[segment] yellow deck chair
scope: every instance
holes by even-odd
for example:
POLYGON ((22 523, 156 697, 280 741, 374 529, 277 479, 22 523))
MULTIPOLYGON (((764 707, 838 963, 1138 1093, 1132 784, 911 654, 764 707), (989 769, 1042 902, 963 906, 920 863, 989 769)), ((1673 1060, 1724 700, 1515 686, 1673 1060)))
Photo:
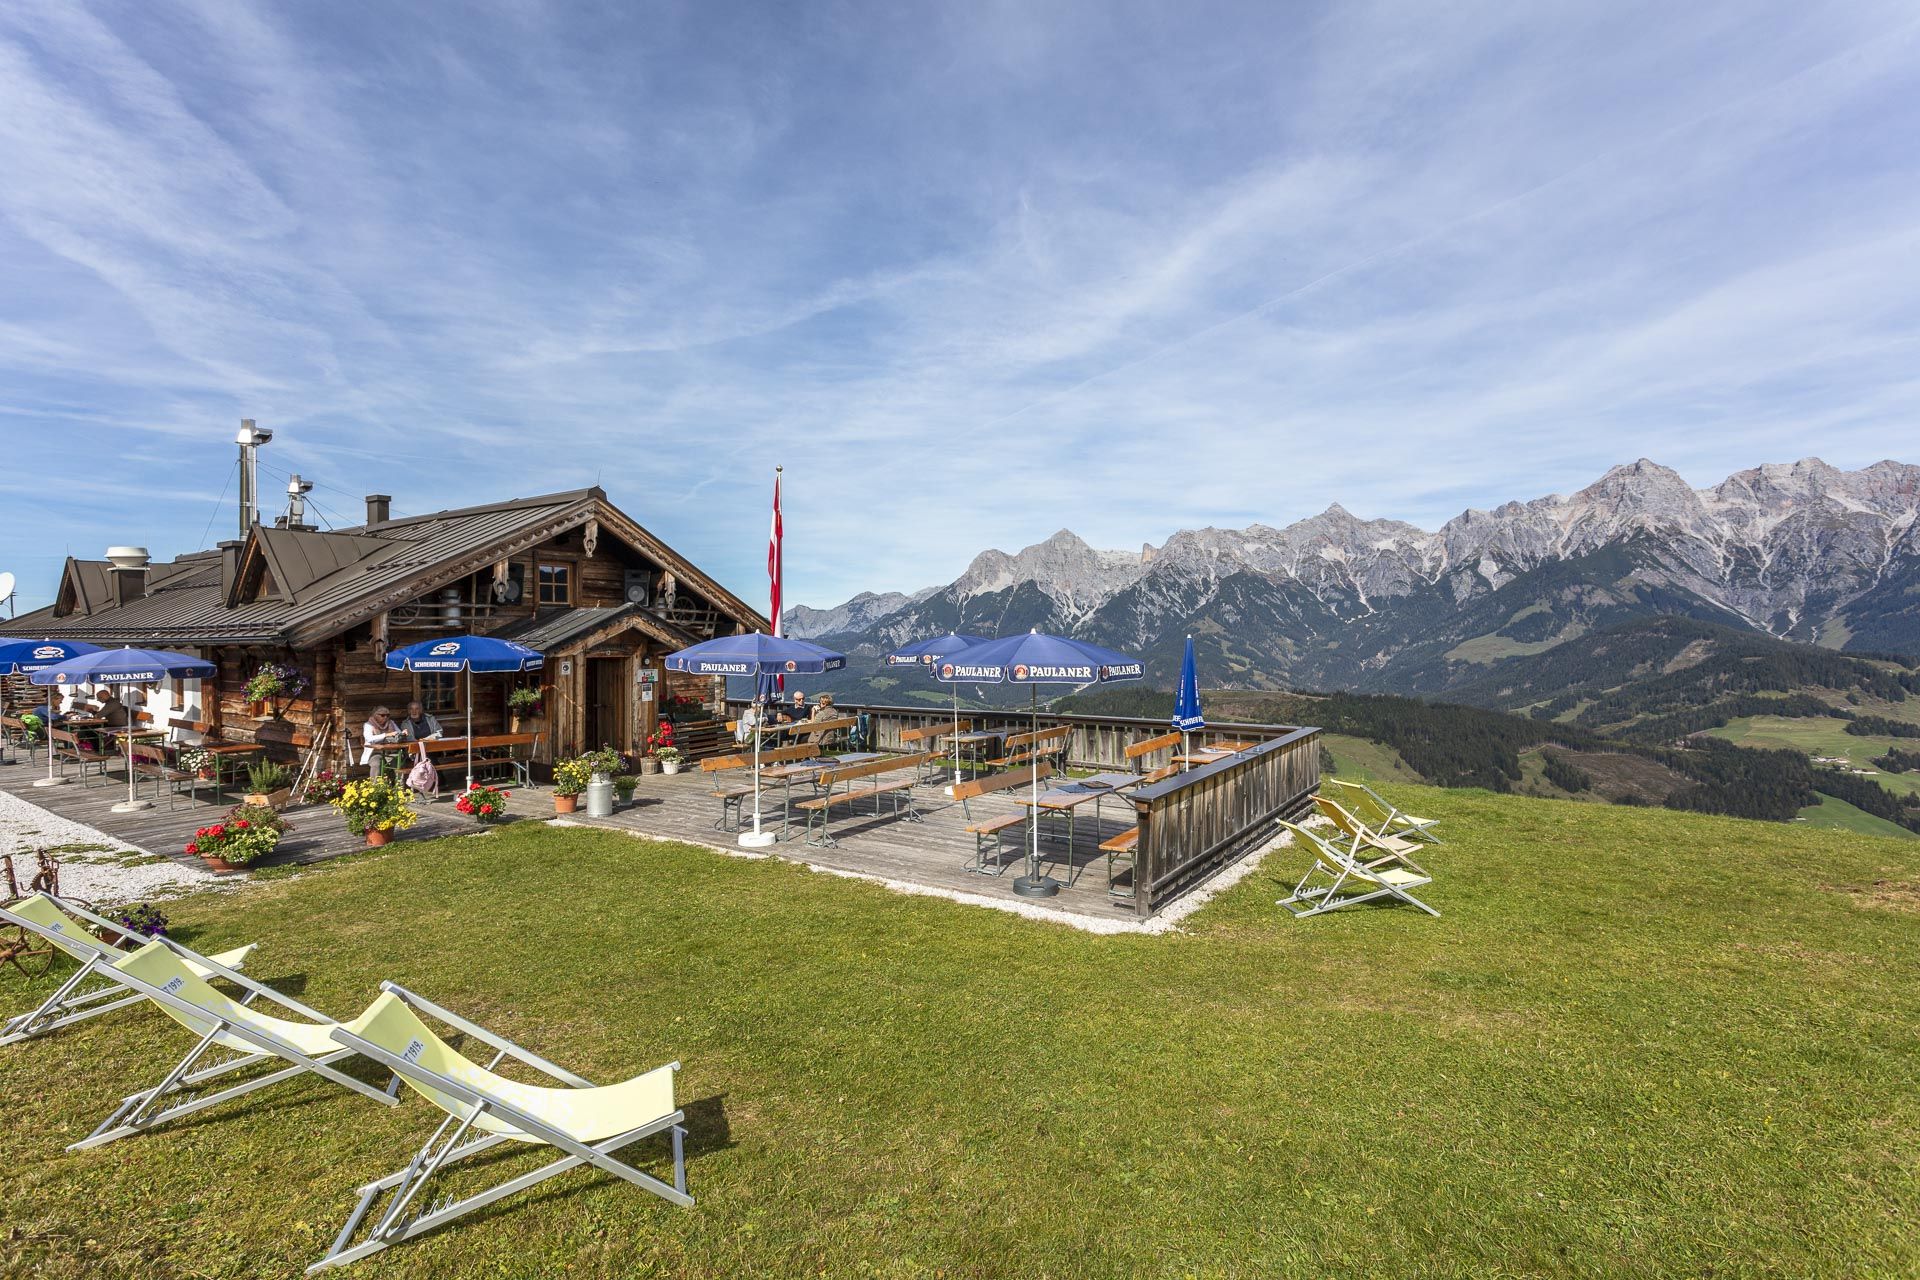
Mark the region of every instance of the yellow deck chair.
MULTIPOLYGON (((130 949, 110 945, 89 931, 89 926, 118 931, 122 926, 79 905, 37 892, 0 910, 0 920, 36 935, 79 963, 80 968, 35 1009, 7 1020, 0 1028, 0 1045, 11 1044, 48 1033, 144 1001, 144 997, 98 971, 130 953, 130 949)), ((214 967, 241 969, 256 943, 204 957, 176 944, 176 950, 196 977, 211 977, 214 967)))
MULTIPOLYGON (((335 1065, 355 1055, 329 1037, 342 1024, 229 968, 213 965, 213 973, 242 987, 246 994, 239 1000, 230 999, 193 971, 167 940, 160 937, 102 970, 157 1005, 176 1022, 199 1037, 197 1044, 155 1086, 131 1095, 85 1139, 70 1145, 69 1150, 91 1149, 297 1076, 314 1073, 384 1105, 396 1105, 395 1095, 339 1071, 335 1065), (211 1080, 277 1060, 289 1064, 214 1093, 186 1096, 211 1080), (266 1013, 252 1006, 256 999, 276 1006, 300 1020, 266 1013), (230 1055, 210 1065, 198 1065, 216 1049, 230 1055)), ((345 1027, 355 1027, 371 1015, 371 1010, 345 1027)))
POLYGON ((1365 784, 1325 776, 1322 783, 1339 789, 1336 794, 1350 811, 1375 830, 1386 834, 1413 838, 1436 844, 1444 843, 1435 832, 1437 820, 1408 815, 1365 784))
POLYGON ((600 1087, 389 981, 366 1016, 332 1032, 334 1041, 392 1069, 398 1078, 445 1113, 445 1119, 404 1170, 362 1186, 359 1201, 324 1257, 307 1268, 309 1273, 349 1263, 432 1230, 474 1210, 582 1165, 599 1169, 685 1208, 695 1203, 686 1190, 683 1114, 673 1099, 677 1061, 618 1084, 600 1087), (407 1209, 446 1166, 508 1141, 551 1146, 564 1154, 546 1165, 469 1196, 409 1217, 407 1209), (670 1134, 674 1167, 671 1185, 636 1169, 613 1154, 628 1145, 664 1131, 670 1134), (490 1063, 483 1068, 453 1049, 422 1019, 422 1013, 496 1050, 490 1063), (492 1069, 509 1057, 560 1083, 560 1087, 527 1084, 498 1075, 492 1069), (383 1194, 390 1196, 383 1214, 356 1244, 359 1229, 383 1194))
POLYGON ((1387 897, 1404 901, 1438 918, 1440 912, 1412 895, 1411 890, 1432 883, 1432 877, 1403 854, 1387 853, 1365 864, 1343 847, 1302 826, 1283 821, 1280 825, 1291 833, 1315 859, 1290 896, 1278 902, 1298 919, 1387 897))
POLYGON ((1326 796, 1316 794, 1313 799, 1315 805, 1324 817, 1330 821, 1346 840, 1350 852, 1363 861, 1382 853, 1411 854, 1420 847, 1418 842, 1404 837, 1385 834, 1369 826, 1338 802, 1326 796))

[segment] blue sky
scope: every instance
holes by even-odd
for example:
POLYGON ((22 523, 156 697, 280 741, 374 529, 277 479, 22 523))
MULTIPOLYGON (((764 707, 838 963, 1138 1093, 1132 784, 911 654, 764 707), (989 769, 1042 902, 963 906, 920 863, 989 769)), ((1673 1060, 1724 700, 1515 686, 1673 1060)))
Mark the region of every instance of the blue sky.
POLYGON ((368 490, 411 512, 592 483, 750 598, 761 599, 769 467, 787 465, 788 601, 828 605, 857 590, 945 582, 982 546, 1021 547, 1067 525, 1099 545, 1134 546, 1186 526, 1285 523, 1329 504, 1432 526, 1463 509, 1580 486, 1611 464, 1647 454, 1705 485, 1742 466, 1818 454, 1841 466, 1912 459, 1920 394, 1920 37, 1911 3, 1760 3, 926 4, 84 4, 42 0, 0 9, 0 566, 21 575, 23 608, 45 600, 62 556, 132 540, 171 556, 231 527, 231 436, 244 415, 276 430, 263 488, 291 469, 318 481, 322 514, 352 523, 368 490))

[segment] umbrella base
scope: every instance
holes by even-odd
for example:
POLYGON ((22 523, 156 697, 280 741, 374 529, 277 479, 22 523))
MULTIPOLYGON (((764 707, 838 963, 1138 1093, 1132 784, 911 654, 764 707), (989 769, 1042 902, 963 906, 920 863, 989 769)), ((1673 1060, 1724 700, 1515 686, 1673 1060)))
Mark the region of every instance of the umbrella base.
POLYGON ((750 848, 765 848, 774 845, 778 838, 776 833, 771 831, 748 831, 740 834, 737 841, 740 846, 750 848))
POLYGON ((71 780, 63 776, 56 776, 36 779, 32 786, 39 787, 49 787, 69 784, 71 780))
POLYGON ((135 812, 151 808, 153 804, 152 800, 142 799, 134 799, 119 802, 110 807, 112 812, 121 813, 135 812))
POLYGON ((1017 877, 1013 882, 1013 890, 1016 895, 1029 898, 1049 898, 1058 894, 1063 886, 1059 882, 1046 875, 1017 877))

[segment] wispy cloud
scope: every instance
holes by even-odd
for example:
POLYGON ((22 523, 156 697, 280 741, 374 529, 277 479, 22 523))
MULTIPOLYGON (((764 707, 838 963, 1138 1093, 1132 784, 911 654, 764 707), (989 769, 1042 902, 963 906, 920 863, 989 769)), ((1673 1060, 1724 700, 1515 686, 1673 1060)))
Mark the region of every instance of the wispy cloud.
POLYGON ((0 411, 9 477, 0 569, 51 564, 50 547, 136 539, 165 554, 193 547, 214 513, 239 416, 277 428, 271 465, 320 479, 322 504, 352 519, 358 492, 387 491, 408 511, 598 481, 647 523, 756 599, 770 466, 787 464, 790 597, 825 604, 863 588, 909 588, 952 577, 981 545, 1021 545, 1067 524, 1104 545, 1132 545, 1193 524, 1282 523, 1328 504, 1433 525, 1459 509, 1578 486, 1615 461, 1654 455, 1704 484, 1737 467, 1816 452, 1844 466, 1899 452, 1920 407, 1920 180, 1906 140, 1920 124, 1920 63, 1911 9, 1892 3, 1229 6, 1176 17, 1160 5, 972 6, 956 9, 495 4, 455 10, 199 3, 163 11, 54 1, 0 11, 0 411), (13 470, 111 487, 22 483, 13 470))

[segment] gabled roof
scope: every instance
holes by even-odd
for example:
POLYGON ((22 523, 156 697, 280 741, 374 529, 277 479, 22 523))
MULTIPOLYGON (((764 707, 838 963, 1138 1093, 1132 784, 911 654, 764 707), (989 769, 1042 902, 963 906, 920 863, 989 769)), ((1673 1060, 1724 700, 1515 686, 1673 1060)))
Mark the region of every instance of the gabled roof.
POLYGON ((644 631, 660 641, 683 648, 695 643, 697 638, 686 633, 636 603, 627 603, 617 606, 580 606, 543 614, 517 627, 497 633, 502 639, 511 639, 545 654, 555 653, 588 642, 597 643, 606 634, 631 627, 644 631))
POLYGON ((272 586, 271 597, 299 604, 303 592, 342 569, 381 554, 394 552, 396 543, 374 536, 256 526, 241 553, 239 567, 225 603, 235 607, 258 593, 250 588, 260 582, 259 569, 265 566, 272 586))
POLYGON ((209 550, 151 567, 145 597, 116 607, 106 562, 68 561, 58 603, 10 623, 20 633, 102 641, 187 644, 264 643, 305 648, 589 522, 651 556, 744 629, 765 629, 767 620, 612 505, 601 490, 592 488, 409 517, 325 533, 256 526, 240 549, 233 581, 223 588, 222 551, 209 550), (271 591, 255 591, 263 576, 271 578, 271 591))

